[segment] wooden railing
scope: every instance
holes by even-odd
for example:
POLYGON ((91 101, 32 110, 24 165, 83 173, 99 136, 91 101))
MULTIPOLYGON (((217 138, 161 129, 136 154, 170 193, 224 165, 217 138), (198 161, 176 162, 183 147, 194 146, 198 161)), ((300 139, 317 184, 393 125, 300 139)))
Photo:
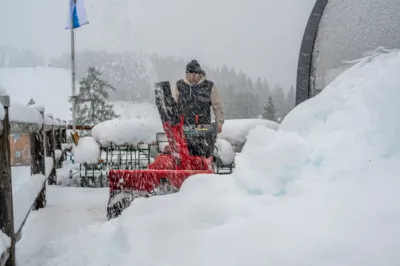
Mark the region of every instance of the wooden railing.
POLYGON ((66 122, 55 119, 50 115, 46 115, 43 107, 36 106, 30 107, 26 107, 28 112, 37 115, 35 112, 41 113, 42 121, 41 125, 30 121, 22 117, 14 121, 10 118, 9 114, 12 109, 9 96, 0 96, 0 103, 3 105, 5 114, 3 119, 0 124, 0 228, 4 234, 8 236, 11 241, 9 248, 2 252, 0 259, 0 265, 16 266, 15 253, 15 246, 22 236, 22 229, 32 209, 37 210, 46 206, 46 181, 50 184, 55 184, 56 180, 56 168, 61 167, 62 161, 65 153, 61 151, 61 144, 66 142, 67 135, 66 133, 67 127, 66 122), (29 200, 25 208, 19 207, 14 204, 17 199, 13 199, 11 165, 10 138, 10 134, 21 134, 24 133, 30 133, 31 179, 32 182, 41 182, 36 187, 37 191, 31 191, 34 196, 31 203, 29 198, 24 200, 29 200))

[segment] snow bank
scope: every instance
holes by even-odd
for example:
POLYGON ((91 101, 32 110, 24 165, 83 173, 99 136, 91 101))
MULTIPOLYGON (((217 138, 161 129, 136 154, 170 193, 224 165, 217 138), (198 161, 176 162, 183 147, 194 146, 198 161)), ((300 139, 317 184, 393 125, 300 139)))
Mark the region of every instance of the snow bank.
POLYGON ((217 155, 221 160, 224 164, 228 165, 233 163, 236 155, 233 148, 232 144, 227 141, 223 139, 217 139, 216 142, 217 151, 217 155))
POLYGON ((11 122, 23 123, 32 124, 37 124, 39 128, 40 127, 41 127, 43 123, 43 119, 40 113, 35 109, 22 105, 21 104, 12 102, 10 105, 9 112, 9 118, 11 122))
POLYGON ((30 210, 36 198, 41 190, 46 179, 44 175, 38 174, 40 175, 35 175, 30 177, 27 182, 23 184, 13 196, 14 208, 14 225, 15 231, 18 231, 22 224, 26 216, 30 210))
POLYGON ((81 138, 80 138, 77 146, 74 151, 74 158, 77 163, 97 163, 100 157, 100 147, 96 141, 93 137, 83 137, 81 138))
POLYGON ((399 243, 400 222, 399 192, 400 152, 400 95, 399 84, 400 52, 396 51, 391 53, 368 58, 346 71, 317 96, 295 108, 283 121, 278 132, 265 126, 258 126, 250 132, 243 152, 236 157, 236 171, 231 175, 195 175, 186 180, 179 193, 165 196, 137 199, 118 219, 94 225, 78 233, 48 244, 34 260, 25 264, 30 266, 73 265, 145 265, 150 266, 185 265, 218 266, 222 265, 239 266, 288 266, 333 265, 396 266, 400 260, 399 243), (92 250, 101 250, 94 258, 92 250))
POLYGON ((249 132, 258 125, 263 125, 269 128, 273 129, 278 130, 279 124, 273 121, 262 119, 235 119, 231 120, 226 120, 223 126, 222 132, 218 134, 218 138, 228 140, 232 145, 239 146, 244 143, 249 132))
POLYGON ((109 120, 104 122, 97 125, 92 128, 92 136, 99 142, 103 145, 107 145, 111 142, 119 145, 126 144, 135 145, 139 143, 139 142, 150 143, 154 142, 156 139, 156 134, 159 132, 163 132, 162 124, 159 118, 157 120, 151 119, 137 119, 133 118, 129 119, 120 119, 109 120))

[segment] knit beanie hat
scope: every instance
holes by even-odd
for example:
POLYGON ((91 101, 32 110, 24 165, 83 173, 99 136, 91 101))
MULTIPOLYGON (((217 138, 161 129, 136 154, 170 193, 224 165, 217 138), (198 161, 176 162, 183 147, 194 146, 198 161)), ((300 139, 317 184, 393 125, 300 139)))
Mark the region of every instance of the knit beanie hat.
POLYGON ((189 62, 186 67, 186 73, 190 73, 201 74, 203 73, 203 69, 202 71, 200 64, 196 61, 198 60, 193 60, 189 62))

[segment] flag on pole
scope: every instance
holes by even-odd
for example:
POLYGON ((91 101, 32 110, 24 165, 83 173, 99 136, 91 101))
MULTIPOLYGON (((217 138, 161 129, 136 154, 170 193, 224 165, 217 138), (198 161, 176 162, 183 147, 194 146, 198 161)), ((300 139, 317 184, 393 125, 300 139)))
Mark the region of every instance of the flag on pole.
POLYGON ((72 20, 73 29, 78 28, 84 25, 89 24, 89 22, 87 19, 84 3, 84 0, 70 0, 69 10, 68 14, 69 14, 66 27, 65 29, 71 29, 71 18, 72 20))

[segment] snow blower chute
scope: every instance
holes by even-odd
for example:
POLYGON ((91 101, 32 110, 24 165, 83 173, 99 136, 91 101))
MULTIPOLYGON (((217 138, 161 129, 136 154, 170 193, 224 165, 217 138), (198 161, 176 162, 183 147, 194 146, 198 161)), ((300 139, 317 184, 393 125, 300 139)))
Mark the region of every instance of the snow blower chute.
POLYGON ((177 105, 172 96, 169 82, 156 83, 155 93, 156 103, 162 122, 164 131, 168 139, 168 151, 158 155, 153 163, 149 164, 147 169, 139 170, 110 170, 108 175, 110 195, 107 210, 107 216, 109 220, 120 215, 124 209, 128 207, 135 198, 140 197, 148 197, 158 195, 163 195, 177 192, 180 188, 185 179, 194 174, 213 174, 213 156, 208 153, 203 155, 193 151, 197 141, 205 138, 214 140, 218 137, 215 122, 211 125, 202 125, 190 127, 184 126, 184 117, 178 113, 177 105))

